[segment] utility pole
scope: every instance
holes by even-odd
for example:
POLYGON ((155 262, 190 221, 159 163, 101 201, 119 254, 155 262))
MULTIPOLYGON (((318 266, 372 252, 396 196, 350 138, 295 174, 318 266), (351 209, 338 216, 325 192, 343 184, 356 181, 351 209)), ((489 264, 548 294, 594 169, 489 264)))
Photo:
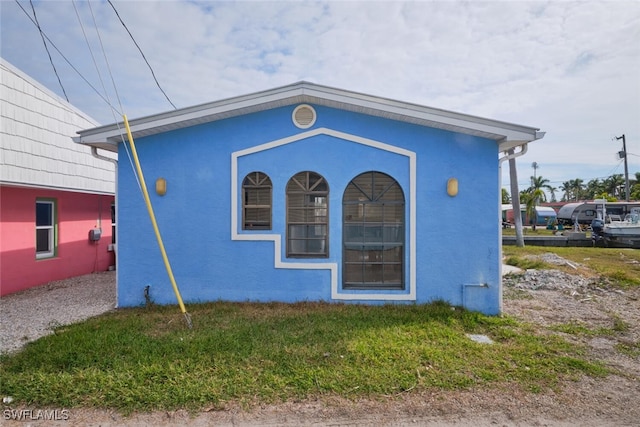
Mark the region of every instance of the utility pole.
POLYGON ((625 133, 620 137, 614 137, 618 140, 622 139, 623 145, 623 150, 618 154, 624 158, 625 185, 625 199, 628 203, 630 199, 630 192, 628 172, 627 154, 626 150, 626 146, 625 133))

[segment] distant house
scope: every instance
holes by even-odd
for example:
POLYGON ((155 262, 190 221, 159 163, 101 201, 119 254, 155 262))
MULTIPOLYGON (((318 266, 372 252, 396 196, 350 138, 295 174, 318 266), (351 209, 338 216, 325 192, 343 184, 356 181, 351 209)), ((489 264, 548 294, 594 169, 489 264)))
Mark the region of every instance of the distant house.
MULTIPOLYGON (((238 301, 319 301, 363 303, 420 303, 441 300, 493 315, 501 311, 501 250, 499 156, 510 148, 521 147, 541 136, 537 129, 302 82, 288 86, 133 120, 130 125, 165 246, 184 302, 223 300, 238 301), (167 192, 156 192, 156 183, 167 192), (473 226, 464 219, 473 216, 473 226)), ((79 143, 118 152, 118 305, 133 306, 145 303, 145 288, 156 303, 176 302, 138 186, 121 131, 122 123, 80 131, 79 143)))
POLYGON ((0 294, 4 295, 57 280, 109 269, 114 263, 114 253, 109 251, 112 240, 112 224, 111 215, 115 189, 115 164, 92 156, 92 149, 75 144, 72 139, 79 129, 96 126, 95 121, 2 59, 1 65, 0 179, 0 294))
MULTIPOLYGON (((532 215, 531 218, 526 211, 526 206, 521 206, 521 214, 522 224, 527 226, 531 225, 535 222, 537 226, 545 226, 557 222, 557 214, 554 208, 549 206, 536 206, 536 212, 535 219, 532 215)), ((502 215, 503 221, 513 224, 515 223, 513 208, 511 204, 502 204, 502 215)))

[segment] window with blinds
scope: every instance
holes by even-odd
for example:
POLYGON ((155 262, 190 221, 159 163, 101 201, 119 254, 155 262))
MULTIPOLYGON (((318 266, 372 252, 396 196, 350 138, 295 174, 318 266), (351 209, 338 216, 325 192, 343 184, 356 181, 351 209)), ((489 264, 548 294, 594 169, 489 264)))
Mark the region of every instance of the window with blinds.
POLYGON ((252 172, 244 178, 242 186, 243 196, 243 230, 272 230, 272 184, 270 178, 265 174, 261 172, 252 172))
POLYGON ((404 289, 404 259, 405 237, 404 227, 405 205, 403 192, 397 181, 388 175, 378 172, 367 172, 356 177, 348 185, 343 196, 343 269, 342 273, 344 289, 404 289))
POLYGON ((289 181, 286 188, 287 204, 287 257, 299 257, 303 258, 320 257, 328 257, 328 206, 329 188, 325 179, 315 172, 305 171, 294 175, 289 181))

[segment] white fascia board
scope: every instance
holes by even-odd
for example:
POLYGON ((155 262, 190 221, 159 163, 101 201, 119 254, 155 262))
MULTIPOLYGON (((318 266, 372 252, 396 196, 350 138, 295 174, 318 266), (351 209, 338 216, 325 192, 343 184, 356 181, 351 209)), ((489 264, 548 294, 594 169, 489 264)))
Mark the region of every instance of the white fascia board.
POLYGON ((497 140, 516 141, 520 144, 536 139, 536 133, 540 129, 470 115, 383 98, 324 87, 312 87, 304 90, 304 95, 319 98, 318 103, 322 103, 322 100, 331 100, 347 110, 349 105, 360 107, 361 112, 371 114, 371 110, 382 112, 381 116, 445 129, 457 132, 477 135, 484 134, 491 139, 497 140))
POLYGON ((9 187, 24 188, 34 189, 51 190, 67 192, 86 194, 101 195, 114 196, 116 192, 110 191, 103 191, 92 189, 65 187, 61 186, 38 184, 27 183, 11 181, 4 181, 0 180, 0 187, 5 186, 9 187))
MULTIPOLYGON (((370 115, 492 139, 499 143, 501 151, 535 140, 539 129, 403 102, 313 84, 304 82, 252 94, 232 98, 128 121, 134 138, 163 132, 259 111, 297 103, 309 103, 327 106, 370 115)), ((79 136, 73 140, 78 143, 92 145, 115 152, 117 143, 121 141, 125 132, 122 122, 79 132, 79 136)))
MULTIPOLYGON (((236 116, 275 107, 282 100, 290 97, 276 93, 257 97, 245 96, 203 105, 141 118, 128 121, 133 138, 151 135, 167 131, 236 116)), ((73 138, 76 143, 98 146, 100 143, 102 148, 112 151, 116 151, 116 145, 124 139, 126 131, 123 122, 79 132, 80 136, 73 138)), ((285 105, 295 103, 295 99, 291 102, 281 104, 285 105)))

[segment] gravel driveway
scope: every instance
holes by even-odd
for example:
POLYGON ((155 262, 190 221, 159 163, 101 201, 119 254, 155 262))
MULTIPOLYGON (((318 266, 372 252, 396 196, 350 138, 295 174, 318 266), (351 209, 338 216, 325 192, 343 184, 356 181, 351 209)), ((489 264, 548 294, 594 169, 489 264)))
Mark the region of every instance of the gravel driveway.
POLYGON ((75 323, 114 309, 116 302, 116 272, 103 272, 52 282, 46 285, 2 297, 0 301, 0 353, 8 353, 19 349, 26 343, 52 333, 56 326, 75 323))

